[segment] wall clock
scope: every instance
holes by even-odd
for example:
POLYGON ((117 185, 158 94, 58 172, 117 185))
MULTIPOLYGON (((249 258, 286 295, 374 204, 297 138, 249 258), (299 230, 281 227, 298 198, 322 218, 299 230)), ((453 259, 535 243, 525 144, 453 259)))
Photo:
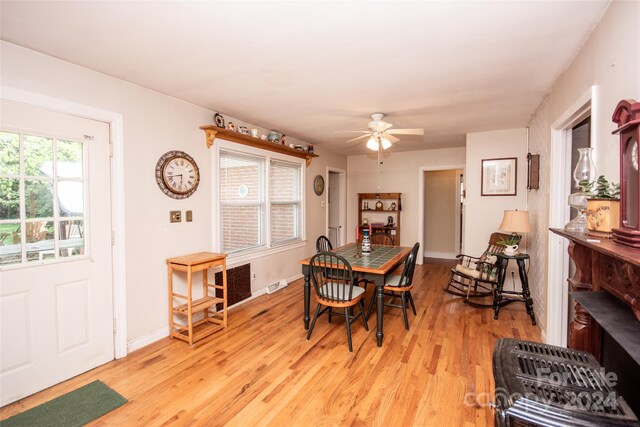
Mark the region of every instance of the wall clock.
POLYGON ((190 197, 196 190, 199 184, 200 179, 198 166, 193 158, 183 151, 174 150, 168 152, 161 156, 156 165, 155 174, 156 180, 159 187, 167 196, 177 199, 182 199, 190 197))
POLYGON ((619 134, 620 142, 620 172, 621 176, 620 199, 620 227, 612 229, 614 242, 633 247, 640 248, 640 174, 638 168, 638 145, 640 141, 640 103, 633 100, 622 100, 618 104, 614 112, 612 119, 619 127, 612 133, 619 134))
POLYGON ((321 175, 317 175, 314 179, 314 190, 315 194, 319 196, 323 194, 325 186, 325 182, 323 176, 321 175))

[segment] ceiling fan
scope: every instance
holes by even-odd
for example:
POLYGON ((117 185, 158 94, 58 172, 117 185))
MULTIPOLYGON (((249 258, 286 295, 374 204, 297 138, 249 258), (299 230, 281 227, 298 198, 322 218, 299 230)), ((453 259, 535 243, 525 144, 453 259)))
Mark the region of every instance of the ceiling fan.
POLYGON ((338 131, 342 133, 362 133, 364 134, 346 141, 347 143, 362 139, 368 138, 366 147, 374 151, 386 150, 400 139, 393 135, 423 135, 424 130, 419 128, 411 129, 391 129, 393 125, 383 120, 384 114, 382 113, 375 113, 371 115, 372 120, 368 124, 369 130, 365 131, 338 131))

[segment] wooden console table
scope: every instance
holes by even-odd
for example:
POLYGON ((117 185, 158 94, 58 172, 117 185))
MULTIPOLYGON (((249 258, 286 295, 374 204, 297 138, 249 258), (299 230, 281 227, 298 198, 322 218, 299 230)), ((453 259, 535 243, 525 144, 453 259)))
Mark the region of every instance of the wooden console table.
MULTIPOLYGON (((575 274, 568 280, 570 291, 574 292, 587 291, 595 292, 604 291, 623 302, 633 314, 635 320, 640 320, 640 250, 615 243, 612 239, 594 238, 581 233, 574 233, 559 229, 551 229, 552 232, 570 240, 569 255, 575 264, 576 268, 575 274)), ((568 346, 574 349, 586 351, 593 354, 600 360, 602 340, 602 332, 600 326, 593 319, 587 310, 577 302, 573 302, 573 317, 569 325, 569 333, 568 346)))
POLYGON ((188 342, 191 346, 197 341, 217 331, 227 327, 227 291, 226 254, 221 254, 206 252, 202 252, 166 259, 168 268, 169 304, 169 314, 170 336, 188 342), (187 295, 177 294, 173 288, 173 271, 187 272, 187 295), (192 297, 192 273, 202 271, 203 277, 203 297, 195 301, 192 297), (222 284, 208 283, 208 268, 222 267, 222 284), (175 314, 186 316, 187 326, 176 324, 174 319, 175 314), (220 303, 224 304, 222 312, 212 311, 212 306, 220 303), (198 313, 203 313, 204 317, 194 322, 192 317, 198 313), (215 289, 221 289, 224 297, 220 298, 215 296, 215 289), (174 299, 185 300, 183 304, 175 306, 174 299), (200 329, 195 327, 203 325, 200 329))

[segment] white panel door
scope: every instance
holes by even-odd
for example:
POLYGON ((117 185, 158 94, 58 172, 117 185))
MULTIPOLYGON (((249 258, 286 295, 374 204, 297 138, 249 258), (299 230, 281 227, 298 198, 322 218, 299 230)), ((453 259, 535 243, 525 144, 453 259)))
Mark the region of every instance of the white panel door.
POLYGON ((109 124, 50 111, 19 103, 1 101, 0 111, 0 405, 4 405, 60 382, 114 359, 112 283, 109 124))

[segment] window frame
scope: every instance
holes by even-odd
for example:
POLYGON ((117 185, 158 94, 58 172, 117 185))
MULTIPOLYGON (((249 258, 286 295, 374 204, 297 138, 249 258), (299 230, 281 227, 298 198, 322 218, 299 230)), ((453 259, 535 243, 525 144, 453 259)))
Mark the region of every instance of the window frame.
MULTIPOLYGON (((303 221, 302 203, 301 201, 304 188, 302 178, 302 173, 300 173, 296 183, 299 197, 295 200, 277 201, 272 201, 271 196, 271 187, 267 188, 268 200, 270 240, 272 246, 277 246, 292 242, 296 242, 301 240, 301 225, 303 221), (296 214, 295 218, 297 231, 298 236, 284 239, 274 240, 271 234, 271 229, 273 226, 271 215, 272 208, 275 206, 289 206, 294 205, 297 216, 296 214)), ((271 158, 269 161, 269 180, 268 184, 271 185, 270 174, 274 163, 282 165, 282 167, 291 167, 296 165, 301 168, 299 162, 292 162, 271 158)))
POLYGON ((306 246, 306 164, 305 159, 253 147, 246 146, 222 139, 217 138, 212 151, 212 217, 213 221, 212 234, 212 244, 214 252, 222 252, 222 210, 220 180, 221 173, 220 166, 220 152, 222 151, 257 157, 264 159, 263 181, 264 185, 264 206, 262 228, 264 239, 264 245, 232 252, 228 255, 227 264, 234 264, 306 246), (300 193, 299 202, 300 211, 299 218, 299 238, 289 239, 273 243, 271 237, 271 198, 269 194, 271 163, 273 161, 300 166, 300 174, 299 189, 300 193))
MULTIPOLYGON (((0 270, 6 270, 24 268, 46 264, 71 262, 91 257, 91 238, 88 232, 90 225, 90 216, 88 202, 88 171, 89 147, 86 141, 76 138, 55 133, 45 133, 35 130, 28 130, 4 125, 0 130, 7 133, 18 134, 19 148, 19 167, 18 174, 3 174, 2 177, 8 179, 17 179, 19 183, 19 217, 15 219, 0 220, 0 223, 20 223, 20 237, 21 243, 20 262, 9 264, 0 265, 0 270), (25 137, 33 137, 49 139, 52 141, 52 174, 48 178, 26 174, 25 157, 25 137), (52 215, 47 217, 28 217, 26 213, 26 181, 36 181, 51 182, 52 190, 52 215), (57 175, 58 157, 57 147, 59 142, 69 142, 80 143, 82 147, 82 177, 61 177, 57 175), (28 252, 40 249, 43 241, 28 243, 26 236, 26 223, 53 222, 54 226, 53 247, 45 251, 53 251, 53 257, 46 258, 42 257, 38 260, 27 260, 28 252), (60 182, 80 182, 83 186, 83 215, 66 217, 61 215, 58 194, 60 182), (63 246, 60 234, 60 223, 64 221, 74 221, 77 220, 82 221, 84 230, 83 243, 83 253, 64 257, 60 256, 60 250, 63 246)), ((40 257, 45 252, 40 251, 40 257)))

